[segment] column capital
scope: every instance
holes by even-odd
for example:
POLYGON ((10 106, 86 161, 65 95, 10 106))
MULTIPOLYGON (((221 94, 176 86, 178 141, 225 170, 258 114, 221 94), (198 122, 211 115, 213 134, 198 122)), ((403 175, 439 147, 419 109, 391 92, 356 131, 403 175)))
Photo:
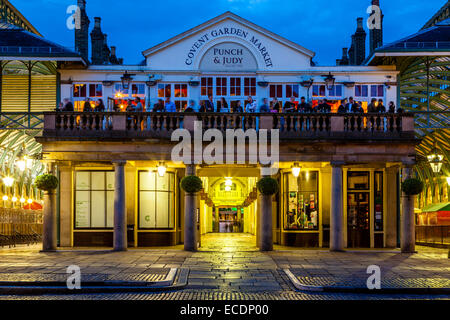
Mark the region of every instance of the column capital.
POLYGON ((347 163, 344 161, 331 161, 330 164, 331 167, 341 167, 345 165, 347 163))
POLYGON ((128 163, 127 162, 126 160, 119 160, 115 161, 112 161, 112 164, 115 166, 124 166, 128 163))

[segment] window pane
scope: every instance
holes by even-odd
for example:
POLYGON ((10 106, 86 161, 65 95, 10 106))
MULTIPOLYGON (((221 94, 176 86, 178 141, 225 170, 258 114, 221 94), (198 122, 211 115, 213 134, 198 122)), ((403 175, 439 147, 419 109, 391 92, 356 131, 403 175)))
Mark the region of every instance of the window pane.
POLYGON ((384 87, 383 85, 379 85, 378 88, 378 97, 383 97, 384 95, 384 87))
POLYGON ((75 196, 76 200, 75 207, 75 227, 78 228, 89 228, 90 226, 90 210, 89 191, 76 191, 75 196))
POLYGON ((104 190, 105 188, 105 172, 93 172, 91 173, 92 185, 91 189, 94 190, 104 190))
POLYGON ((164 98, 165 93, 164 90, 164 85, 162 84, 158 84, 158 97, 160 98, 164 98))
POLYGON ((158 175, 156 175, 157 179, 157 190, 162 191, 169 191, 169 174, 166 174, 162 177, 161 177, 158 175))
POLYGON ((157 192, 157 199, 156 203, 157 207, 156 212, 156 228, 168 228, 169 226, 169 194, 168 192, 157 192))
POLYGON ((154 190, 156 189, 155 180, 155 172, 149 172, 141 171, 143 172, 139 172, 140 178, 140 187, 139 185, 140 190, 154 190))
POLYGON ((108 191, 106 192, 107 196, 107 208, 106 212, 107 218, 107 223, 106 227, 109 228, 113 228, 114 226, 114 192, 112 191, 108 191))
POLYGON ((351 190, 368 190, 369 188, 369 172, 348 172, 348 189, 351 190))
POLYGON ((106 227, 105 222, 105 208, 106 210, 105 201, 105 191, 92 191, 92 199, 93 203, 91 204, 92 208, 92 212, 91 214, 92 218, 91 225, 92 228, 104 228, 106 227))
POLYGON ((90 189, 90 173, 88 172, 76 172, 76 190, 86 190, 90 189))
POLYGON ((367 85, 363 85, 361 89, 362 89, 362 95, 363 97, 367 97, 368 95, 368 87, 367 85))
POLYGON ((375 208, 374 223, 375 231, 383 231, 383 172, 375 172, 374 183, 375 193, 374 191, 375 202, 374 200, 375 208))
POLYGON ((320 96, 324 96, 326 95, 325 92, 325 85, 320 85, 319 90, 319 94, 320 96))
POLYGON ((169 195, 169 209, 168 213, 169 219, 169 228, 174 228, 174 218, 175 214, 174 197, 174 193, 170 192, 172 193, 167 194, 169 195))
POLYGON ((110 171, 106 172, 106 189, 109 190, 114 190, 115 184, 115 173, 113 171, 110 171))
POLYGON ((139 204, 140 212, 139 217, 140 215, 139 226, 142 228, 155 228, 156 225, 155 220, 155 192, 151 191, 152 192, 146 191, 141 191, 139 198, 140 199, 139 204))

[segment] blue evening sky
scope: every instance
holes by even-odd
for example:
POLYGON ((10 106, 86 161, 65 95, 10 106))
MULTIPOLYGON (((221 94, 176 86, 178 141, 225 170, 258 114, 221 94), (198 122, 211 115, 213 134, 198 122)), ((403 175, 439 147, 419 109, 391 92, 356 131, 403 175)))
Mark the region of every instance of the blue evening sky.
MULTIPOLYGON (((87 0, 87 12, 93 28, 94 17, 98 16, 102 17, 102 31, 108 34, 108 44, 118 46, 118 56, 125 59, 124 64, 135 64, 143 60, 142 51, 153 46, 225 12, 230 11, 246 19, 305 47, 317 53, 314 59, 319 65, 335 65, 335 60, 342 56, 342 47, 350 47, 351 35, 356 30, 356 17, 367 17, 366 10, 371 0, 195 0, 184 1, 180 0, 87 0)), ((384 25, 384 43, 391 42, 417 32, 446 2, 446 0, 380 0, 382 9, 385 16, 384 25)), ((74 32, 67 29, 66 22, 68 15, 65 11, 69 5, 76 4, 76 0, 10 0, 13 5, 48 39, 68 47, 74 48, 74 32)))

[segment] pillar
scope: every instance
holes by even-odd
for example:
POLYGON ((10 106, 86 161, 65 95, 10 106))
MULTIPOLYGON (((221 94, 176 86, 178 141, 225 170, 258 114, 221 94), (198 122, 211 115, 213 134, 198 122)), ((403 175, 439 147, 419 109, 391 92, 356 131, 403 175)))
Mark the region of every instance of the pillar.
MULTIPOLYGON (((402 192, 402 200, 401 223, 401 249, 402 253, 415 253, 415 223, 414 206, 414 202, 415 196, 408 196, 402 192)), ((403 168, 402 182, 406 179, 411 177, 412 169, 411 167, 403 168)))
POLYGON ((57 243, 57 230, 56 207, 56 193, 55 189, 50 191, 45 191, 44 196, 44 206, 43 215, 44 213, 43 222, 43 247, 42 251, 47 252, 52 251, 56 251, 57 243))
POLYGON ((331 184, 331 201, 330 224, 330 251, 343 251, 344 247, 343 203, 343 183, 342 164, 336 163, 332 163, 331 184))
POLYGON ((114 251, 127 251, 127 222, 125 200, 125 167, 126 161, 122 161, 114 163, 115 171, 115 179, 114 202, 114 232, 113 241, 114 251))
POLYGON ((259 245, 260 251, 273 251, 273 231, 272 208, 272 195, 267 195, 259 194, 261 207, 259 211, 260 213, 259 233, 260 233, 259 241, 259 245))
MULTIPOLYGON (((197 242, 198 237, 197 232, 197 193, 185 193, 185 200, 184 229, 184 251, 196 251, 198 248, 197 242)), ((196 169, 195 165, 186 165, 186 175, 196 175, 196 169)))

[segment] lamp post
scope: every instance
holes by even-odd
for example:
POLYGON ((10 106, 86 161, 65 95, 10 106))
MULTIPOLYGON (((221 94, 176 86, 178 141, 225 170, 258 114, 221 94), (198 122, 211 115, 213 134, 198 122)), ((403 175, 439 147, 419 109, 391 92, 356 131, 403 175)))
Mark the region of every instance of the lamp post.
POLYGON ((326 83, 326 88, 327 86, 328 91, 332 90, 335 84, 335 78, 330 71, 328 75, 323 75, 325 83, 326 83))
POLYGON ((134 74, 129 74, 126 70, 125 72, 121 78, 122 86, 122 87, 124 90, 128 90, 130 86, 132 80, 132 76, 134 76, 134 74))
POLYGON ((301 82, 301 86, 305 88, 307 88, 307 99, 308 103, 310 101, 309 96, 309 91, 314 82, 313 78, 308 78, 310 79, 306 79, 301 82))
POLYGON ((433 152, 429 155, 427 157, 429 163, 434 173, 439 173, 441 170, 443 164, 443 160, 444 156, 438 152, 438 151, 435 144, 435 146, 433 152))

